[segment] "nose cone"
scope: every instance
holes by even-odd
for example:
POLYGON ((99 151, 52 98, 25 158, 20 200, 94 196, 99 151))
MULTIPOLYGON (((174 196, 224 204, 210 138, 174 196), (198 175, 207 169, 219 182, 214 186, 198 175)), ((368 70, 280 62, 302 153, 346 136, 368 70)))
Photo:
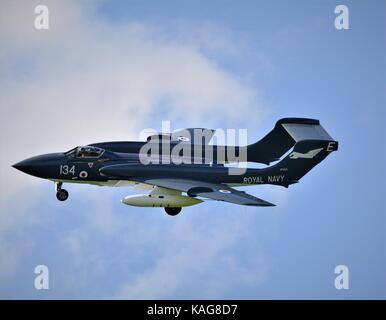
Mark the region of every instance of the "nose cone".
POLYGON ((50 154, 42 155, 26 159, 15 164, 11 166, 27 174, 32 175, 38 177, 46 178, 49 170, 53 164, 58 163, 64 158, 63 154, 60 153, 56 154, 50 154))
POLYGON ((21 161, 11 166, 14 168, 23 172, 27 173, 29 172, 27 172, 30 166, 27 160, 22 160, 24 161, 21 161))
POLYGON ((29 159, 27 159, 19 162, 13 165, 14 168, 28 174, 34 175, 34 173, 38 170, 36 170, 39 165, 39 163, 35 161, 32 160, 33 158, 29 159))

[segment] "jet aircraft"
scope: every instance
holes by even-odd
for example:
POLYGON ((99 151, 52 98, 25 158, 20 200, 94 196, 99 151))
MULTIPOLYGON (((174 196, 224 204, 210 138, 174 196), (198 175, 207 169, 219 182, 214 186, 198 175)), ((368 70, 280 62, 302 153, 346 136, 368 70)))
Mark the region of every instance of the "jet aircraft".
POLYGON ((338 142, 333 139, 320 124, 319 120, 302 118, 285 118, 278 121, 272 130, 258 142, 245 146, 233 147, 236 154, 246 152, 246 162, 262 163, 269 166, 261 168, 246 168, 242 174, 229 174, 229 169, 226 165, 232 162, 227 152, 230 147, 218 145, 209 146, 209 142, 216 130, 197 128, 190 128, 167 134, 160 134, 149 136, 146 142, 140 141, 127 141, 105 142, 76 147, 66 152, 53 153, 36 156, 17 163, 12 167, 30 175, 53 181, 56 187, 56 196, 59 201, 66 201, 69 195, 62 187, 64 183, 83 183, 104 186, 134 186, 150 190, 148 194, 129 195, 122 199, 123 204, 142 207, 163 207, 167 214, 174 216, 180 213, 182 207, 196 205, 207 199, 222 201, 240 205, 268 207, 274 204, 234 188, 240 186, 269 184, 287 187, 298 182, 308 172, 332 152, 338 150, 338 142), (144 164, 141 157, 149 156, 142 151, 145 144, 158 147, 157 160, 144 164), (171 150, 177 146, 181 146, 190 152, 186 155, 182 154, 183 163, 174 163, 171 150), (191 134, 197 130, 201 132, 204 139, 191 134), (223 151, 224 157, 219 158, 219 151, 223 151), (165 149, 169 157, 165 160, 165 149))

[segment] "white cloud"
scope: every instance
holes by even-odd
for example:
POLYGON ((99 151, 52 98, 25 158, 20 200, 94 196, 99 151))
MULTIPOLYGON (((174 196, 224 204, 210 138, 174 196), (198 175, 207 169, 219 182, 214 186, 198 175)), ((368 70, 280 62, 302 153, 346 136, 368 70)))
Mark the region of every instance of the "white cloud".
MULTIPOLYGON (((17 188, 13 182, 18 175, 8 167, 19 160, 35 154, 67 149, 75 145, 113 139, 118 140, 136 138, 139 131, 150 124, 160 126, 161 119, 170 119, 176 127, 190 126, 235 127, 246 125, 249 120, 253 127, 258 119, 246 119, 245 115, 253 108, 254 114, 259 114, 259 100, 254 89, 245 85, 239 78, 234 76, 200 53, 200 40, 190 43, 174 41, 169 33, 167 37, 162 32, 143 24, 135 22, 117 26, 96 19, 93 8, 74 1, 54 1, 46 3, 50 10, 50 31, 38 31, 33 28, 33 9, 36 2, 2 1, 0 39, 2 48, 1 67, 5 71, 0 78, 2 88, 0 124, 2 128, 1 148, 8 151, 8 157, 1 159, 1 184, 2 198, 7 197, 17 188)), ((210 36, 216 39, 216 34, 205 33, 205 44, 210 36)))
MULTIPOLYGON (((50 31, 38 31, 33 28, 34 8, 40 1, 2 1, 0 5, 0 84, 2 92, 0 98, 1 149, 6 151, 0 159, 0 238, 4 244, 0 249, 0 271, 12 270, 20 253, 15 251, 11 254, 4 236, 15 228, 34 220, 27 208, 43 198, 37 179, 28 177, 10 167, 13 163, 37 154, 65 150, 75 146, 99 141, 135 139, 140 130, 151 125, 161 125, 161 120, 171 119, 174 128, 187 126, 255 128, 260 120, 255 117, 263 112, 258 93, 241 76, 232 74, 204 54, 210 51, 212 57, 217 50, 225 51, 227 45, 231 55, 237 43, 234 39, 228 44, 229 35, 224 29, 225 37, 219 37, 222 28, 211 25, 204 31, 202 27, 189 33, 196 36, 182 39, 180 33, 158 29, 151 25, 137 22, 115 25, 94 14, 97 3, 87 4, 76 1, 44 1, 50 11, 50 31), (28 192, 35 187, 37 192, 28 192), (252 111, 254 118, 248 116, 252 111)), ((244 272, 231 253, 223 255, 227 246, 237 243, 243 224, 232 226, 233 220, 214 228, 212 234, 189 230, 188 222, 175 225, 174 234, 167 241, 183 238, 162 253, 151 270, 140 275, 121 287, 119 297, 161 297, 179 290, 180 284, 186 282, 186 272, 201 272, 195 261, 204 262, 209 271, 221 258, 228 273, 235 274, 241 272, 246 275, 245 281, 254 283, 258 280, 253 273, 244 272), (174 272, 169 273, 172 263, 174 272)), ((111 211, 106 217, 105 211, 92 220, 95 229, 107 235, 119 228, 111 211)), ((64 241, 76 253, 82 252, 83 240, 78 235, 85 231, 77 230, 64 241)), ((221 281, 214 281, 212 296, 226 289, 217 287, 221 281)), ((156 246, 159 234, 156 230, 148 242, 156 246)), ((260 265, 260 259, 248 263, 260 265)))
POLYGON ((202 218, 192 218, 184 217, 173 225, 172 229, 165 235, 160 234, 162 228, 155 237, 151 239, 152 243, 158 240, 160 248, 159 255, 146 270, 140 273, 134 278, 125 282, 120 288, 114 298, 123 299, 154 299, 183 298, 210 299, 221 298, 234 295, 238 288, 253 288, 259 285, 266 275, 267 271, 267 262, 261 249, 256 246, 252 252, 244 252, 245 258, 241 259, 239 244, 250 240, 249 236, 253 223, 250 215, 240 216, 235 216, 232 210, 224 210, 218 220, 203 221, 202 218))

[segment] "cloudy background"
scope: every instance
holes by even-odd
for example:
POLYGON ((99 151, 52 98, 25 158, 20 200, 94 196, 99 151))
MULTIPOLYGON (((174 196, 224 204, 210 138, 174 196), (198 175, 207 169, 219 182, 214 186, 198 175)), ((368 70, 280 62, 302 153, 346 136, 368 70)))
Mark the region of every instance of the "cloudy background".
POLYGON ((247 299, 282 298, 340 299, 353 298, 386 298, 385 139, 386 71, 386 5, 384 1, 344 1, 350 11, 350 30, 337 31, 334 27, 336 1, 203 1, 0 1, 0 8, 0 224, 0 299, 101 298, 137 299, 142 298, 243 298, 247 299), (248 128, 248 142, 256 141, 272 128, 277 119, 290 116, 318 118, 333 137, 340 142, 340 150, 329 157, 298 184, 287 189, 270 186, 249 187, 247 191, 278 205, 273 208, 251 208, 210 201, 184 210, 178 217, 169 217, 160 209, 143 209, 121 205, 120 198, 138 191, 125 188, 67 185, 71 198, 62 204, 57 201, 52 183, 22 174, 10 167, 13 163, 36 154, 67 150, 75 146, 99 141, 136 139, 142 129, 152 127, 160 130, 162 120, 170 120, 173 127, 248 128), (334 267, 340 264, 348 265, 350 272, 350 289, 337 291, 334 286, 334 267), (41 263, 50 269, 50 289, 37 291, 34 287, 34 267, 41 263), (47 4, 50 15, 50 30, 37 31, 34 26, 36 4, 47 4))

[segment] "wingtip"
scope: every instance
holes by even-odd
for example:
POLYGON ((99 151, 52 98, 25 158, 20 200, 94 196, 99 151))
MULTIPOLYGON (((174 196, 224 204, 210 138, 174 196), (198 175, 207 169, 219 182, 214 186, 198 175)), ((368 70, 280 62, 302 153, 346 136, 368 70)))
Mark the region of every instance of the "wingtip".
POLYGON ((274 207, 277 205, 272 203, 268 203, 263 206, 274 207))
POLYGON ((266 202, 257 203, 259 204, 253 203, 249 203, 244 205, 251 206, 267 207, 273 207, 277 205, 269 202, 264 201, 266 202))
POLYGON ((271 207, 272 206, 276 206, 276 204, 271 203, 267 201, 263 200, 263 203, 262 201, 261 206, 267 206, 271 207))

